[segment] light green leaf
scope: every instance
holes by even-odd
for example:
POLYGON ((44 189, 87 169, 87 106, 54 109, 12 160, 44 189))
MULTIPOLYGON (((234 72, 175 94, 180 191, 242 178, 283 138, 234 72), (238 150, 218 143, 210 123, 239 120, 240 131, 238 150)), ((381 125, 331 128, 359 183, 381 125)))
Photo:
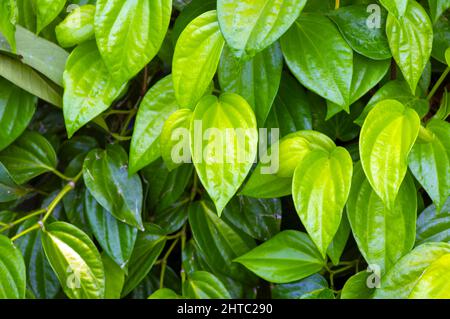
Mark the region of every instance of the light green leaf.
POLYGON ((426 242, 445 242, 450 243, 450 196, 440 211, 437 210, 435 205, 431 205, 424 210, 419 216, 417 220, 416 246, 426 242))
POLYGON ((19 249, 16 248, 11 240, 3 235, 0 235, 0 299, 25 299, 26 283, 26 270, 24 260, 19 249))
POLYGON ((433 40, 432 57, 434 58, 442 63, 447 64, 445 57, 445 52, 450 46, 450 28, 449 17, 445 15, 442 15, 433 26, 433 40))
POLYGON ((204 13, 195 19, 187 26, 178 39, 175 49, 172 68, 173 70, 173 81, 176 99, 181 107, 193 109, 201 98, 206 92, 216 72, 225 42, 219 28, 216 11, 212 10, 204 13))
MULTIPOLYGON (((354 275, 349 278, 344 285, 341 292, 341 299, 371 299, 375 289, 368 287, 368 283, 371 283, 369 276, 377 276, 374 274, 372 274, 366 271, 361 271, 354 275)), ((374 280, 378 280, 381 278, 374 278, 374 280)))
POLYGON ((164 124, 166 120, 172 113, 176 111, 179 107, 174 94, 173 87, 172 76, 167 76, 154 85, 147 93, 141 103, 138 111, 130 148, 130 165, 129 169, 131 174, 135 173, 141 169, 154 161, 161 155, 160 144, 160 135, 164 124))
POLYGON ((334 265, 338 265, 340 261, 341 256, 343 253, 351 232, 350 225, 346 214, 343 214, 339 228, 334 237, 327 250, 327 254, 330 258, 333 264, 334 265))
POLYGON ((44 173, 53 171, 56 169, 57 159, 54 149, 47 139, 36 132, 26 131, 11 145, 0 153, 0 161, 7 169, 16 183, 20 185, 25 183, 34 178, 44 173))
POLYGON ((169 25, 172 7, 172 0, 125 0, 98 0, 96 4, 95 23, 95 33, 99 50, 111 75, 116 83, 121 84, 130 80, 156 56, 162 44, 169 25))
POLYGON ((34 0, 34 9, 36 13, 37 19, 37 34, 38 34, 55 19, 58 15, 63 9, 66 3, 66 0, 34 0))
POLYGON ((270 282, 277 283, 286 283, 302 279, 315 273, 321 270, 325 262, 323 258, 307 234, 297 231, 287 230, 278 234, 269 240, 244 255, 239 257, 235 261, 240 263, 256 274, 260 277, 270 282))
POLYGON ((189 275, 187 280, 183 288, 183 296, 193 299, 231 299, 231 297, 223 283, 215 276, 209 272, 203 271, 197 271, 189 275))
POLYGON ((292 190, 293 198, 296 210, 304 226, 324 257, 328 247, 332 241, 340 225, 343 210, 349 194, 353 167, 352 160, 348 151, 341 147, 338 147, 331 151, 314 150, 305 156, 299 163, 295 171, 293 178, 292 190))
POLYGON ((347 205, 347 213, 354 236, 360 251, 369 265, 377 265, 383 274, 389 270, 399 259, 410 251, 414 247, 416 225, 417 207, 417 203, 416 190, 413 179, 409 176, 406 177, 401 186, 395 201, 391 209, 387 208, 382 201, 371 187, 365 176, 360 163, 355 168, 351 190, 347 205))
POLYGON ((442 208, 445 202, 450 195, 450 123, 440 120, 434 119, 429 121, 426 128, 421 128, 431 137, 431 141, 417 141, 413 147, 408 158, 409 167, 416 178, 424 188, 437 207, 438 212, 442 208))
POLYGON ((288 66, 297 79, 307 88, 325 98, 347 110, 350 103, 350 94, 353 70, 353 52, 351 48, 342 37, 337 28, 328 18, 320 14, 312 13, 304 13, 300 17, 293 26, 281 39, 282 50, 288 66), (320 29, 320 33, 316 32, 320 29))
POLYGON ((111 144, 106 146, 106 150, 95 149, 86 156, 83 167, 83 177, 86 186, 97 201, 102 206, 120 221, 139 228, 143 229, 142 217, 141 215, 143 196, 142 183, 138 175, 129 175, 127 167, 127 155, 124 149, 118 144, 111 144))
POLYGON ((124 283, 125 278, 125 274, 124 270, 119 267, 109 256, 103 253, 101 257, 103 263, 105 275, 105 299, 120 299, 121 293, 124 283))
POLYGON ((227 46, 223 52, 219 66, 219 80, 221 88, 225 92, 237 93, 246 99, 255 112, 258 124, 261 128, 265 122, 277 94, 281 78, 283 63, 283 57, 278 41, 271 46, 260 53, 256 54, 253 58, 247 61, 241 61, 233 56, 229 48, 227 46))
POLYGON ((105 293, 105 275, 101 257, 94 244, 86 234, 74 226, 64 222, 56 222, 46 225, 43 231, 41 240, 46 256, 57 276, 66 295, 72 299, 100 299, 104 297, 105 293))
POLYGON ((172 290, 168 288, 163 288, 157 290, 148 297, 148 299, 173 299, 180 299, 180 296, 172 290))
POLYGON ((225 93, 218 98, 212 95, 206 96, 199 102, 194 112, 191 125, 191 153, 196 170, 200 180, 215 204, 219 217, 226 205, 244 181, 256 157, 258 140, 257 124, 253 111, 246 101, 238 95, 233 93, 225 93))
POLYGON ((37 100, 35 97, 19 88, 2 78, 0 78, 0 151, 8 146, 22 134, 30 122, 36 109, 37 100))
POLYGON ((394 100, 385 100, 378 103, 367 116, 363 125, 360 136, 360 156, 363 169, 372 187, 377 194, 388 208, 392 208, 399 189, 407 170, 407 158, 414 143, 418 135, 420 125, 420 121, 419 117, 415 111, 394 100))
POLYGON ((401 70, 403 75, 408 83, 414 95, 417 85, 428 62, 431 54, 433 39, 433 28, 429 18, 425 10, 415 1, 409 1, 404 15, 400 19, 391 13, 388 14, 386 30, 391 51, 394 58, 401 70))
POLYGON ((400 18, 407 14, 408 3, 414 1, 406 0, 380 0, 381 3, 389 12, 391 14, 397 18, 400 18))
POLYGON ((66 48, 75 46, 89 40, 94 39, 95 34, 94 31, 94 19, 96 8, 94 5, 82 5, 84 6, 77 7, 69 13, 62 22, 55 27, 56 38, 61 46, 66 48))
POLYGON ((93 40, 78 46, 71 54, 67 62, 64 74, 64 115, 67 131, 70 138, 74 133, 87 123, 109 108, 112 103, 125 86, 124 81, 119 85, 113 82, 105 64, 102 59, 93 40))
POLYGON ((16 50, 16 43, 15 34, 17 18, 18 13, 17 8, 15 1, 11 0, 2 0, 0 3, 0 12, 2 12, 0 19, 0 35, 4 36, 11 47, 13 52, 17 51, 16 50))
POLYGON ((217 5, 218 17, 221 30, 228 44, 233 50, 235 55, 239 58, 247 56, 252 57, 269 46, 284 34, 291 26, 298 17, 306 3, 306 0, 290 0, 286 1, 268 0, 247 0, 243 1, 223 0, 218 0, 217 5))

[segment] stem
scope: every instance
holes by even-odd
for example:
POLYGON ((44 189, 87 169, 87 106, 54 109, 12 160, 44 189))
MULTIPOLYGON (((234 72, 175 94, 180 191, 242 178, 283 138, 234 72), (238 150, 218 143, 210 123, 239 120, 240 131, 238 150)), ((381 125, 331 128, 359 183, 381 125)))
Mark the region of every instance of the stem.
POLYGON ((135 108, 134 107, 128 115, 125 121, 121 131, 120 135, 123 136, 127 130, 128 127, 131 121, 136 114, 137 113, 137 109, 135 108))
POLYGON ((445 71, 442 74, 438 80, 435 84, 430 92, 427 97, 427 100, 430 101, 442 83, 445 79, 447 75, 448 75, 450 71, 450 67, 447 67, 445 71))
POLYGON ((167 261, 170 255, 174 249, 179 240, 179 238, 177 238, 171 245, 161 261, 161 265, 160 282, 160 288, 161 290, 164 286, 164 280, 165 272, 167 264, 167 261))
MULTIPOLYGON (((186 241, 186 224, 185 224, 182 229, 181 234, 181 253, 182 255, 185 249, 186 241)), ((183 267, 183 261, 181 264, 181 278, 182 284, 183 286, 186 279, 186 275, 185 271, 183 267)))
POLYGON ((0 228, 0 232, 2 232, 15 226, 32 217, 43 214, 44 213, 48 210, 44 208, 31 213, 21 218, 16 220, 13 222, 9 224, 5 224, 5 225, 6 226, 1 229, 0 228))
POLYGON ((335 3, 335 10, 339 9, 340 7, 340 0, 336 0, 335 3))
POLYGON ((198 185, 198 177, 196 173, 194 171, 194 177, 193 186, 191 191, 190 200, 192 202, 194 200, 197 193, 198 185))
POLYGON ((148 65, 146 65, 144 69, 143 80, 141 91, 141 96, 145 96, 146 92, 147 92, 148 82, 148 65))
POLYGON ((6 227, 9 225, 6 223, 0 222, 0 226, 4 226, 6 227))
POLYGON ((72 181, 72 178, 67 176, 55 169, 53 169, 51 170, 53 174, 54 174, 60 178, 67 181, 72 181))
POLYGON ((23 236, 41 227, 42 226, 38 223, 37 223, 32 226, 26 229, 20 233, 11 238, 12 241, 14 241, 23 236))
POLYGON ((115 139, 119 141, 126 141, 131 140, 132 137, 130 136, 122 136, 116 133, 110 132, 111 136, 115 139))

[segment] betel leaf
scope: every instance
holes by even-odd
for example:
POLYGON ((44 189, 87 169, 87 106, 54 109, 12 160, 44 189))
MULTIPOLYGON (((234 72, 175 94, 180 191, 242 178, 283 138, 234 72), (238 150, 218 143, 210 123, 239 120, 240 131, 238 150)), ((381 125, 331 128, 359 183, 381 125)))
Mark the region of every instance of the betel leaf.
POLYGON ((181 109, 174 112, 165 122, 161 131, 160 142, 161 155, 167 167, 170 171, 183 164, 190 162, 191 158, 189 139, 189 133, 190 125, 193 113, 190 109, 181 109))
POLYGON ((18 11, 18 14, 17 25, 15 26, 20 25, 26 27, 29 31, 35 32, 36 28, 36 18, 33 7, 34 4, 33 1, 25 0, 16 0, 17 7, 18 11))
POLYGON ((55 222, 48 225, 43 229, 41 241, 46 255, 49 262, 55 272, 66 295, 72 299, 100 299, 104 297, 105 291, 105 276, 100 254, 94 244, 86 234, 74 226, 64 222, 55 222))
POLYGON ((224 208, 243 182, 249 171, 256 157, 258 140, 257 123, 252 109, 242 97, 233 93, 225 93, 218 98, 212 95, 203 97, 196 107, 192 119, 190 131, 191 137, 191 152, 193 161, 200 180, 215 204, 219 217, 224 208))
POLYGON ((429 18, 425 10, 415 1, 409 1, 405 13, 402 17, 397 17, 389 12, 386 25, 386 31, 391 51, 394 58, 401 70, 403 75, 408 83, 412 92, 415 93, 417 85, 419 81, 430 57, 433 43, 433 29, 429 18))
POLYGON ((163 289, 159 289, 152 293, 148 298, 149 299, 180 299, 180 295, 179 297, 178 294, 171 289, 167 288, 161 288, 163 289))
POLYGON ((95 33, 99 50, 111 75, 117 83, 121 84, 133 78, 158 53, 163 41, 169 25, 172 7, 172 0, 139 0, 135 1, 109 0, 98 0, 96 3, 95 22, 95 33))
POLYGON ((445 242, 450 243, 450 196, 440 211, 437 210, 435 204, 431 205, 424 210, 419 216, 417 220, 416 246, 426 242, 445 242))
POLYGON ((236 259, 234 261, 240 263, 260 277, 270 282, 277 283, 286 283, 302 279, 315 273, 321 270, 325 262, 323 258, 307 234, 289 229, 278 234, 271 239, 236 259))
MULTIPOLYGON (((57 278, 46 257, 41 244, 41 232, 35 231, 21 237, 16 240, 16 244, 24 256, 27 272, 27 283, 28 289, 31 289, 36 298, 43 299, 51 299, 55 297, 59 291, 61 287, 57 278)), ((27 220, 18 228, 17 233, 20 233, 35 224, 40 220, 36 217, 27 220)))
POLYGON ((125 274, 124 270, 117 265, 108 255, 102 254, 101 256, 104 268, 105 276, 105 299, 120 299, 121 293, 124 283, 125 278, 125 274))
MULTIPOLYGON (((372 283, 369 276, 376 276, 366 271, 361 271, 354 275, 349 278, 342 289, 341 294, 341 299, 371 299, 374 291, 374 287, 369 289, 368 284, 372 283)), ((379 280, 379 278, 374 278, 374 280, 379 280)))
POLYGON ((445 54, 446 50, 450 47, 450 30, 449 17, 445 15, 442 15, 433 26, 433 40, 432 57, 434 58, 442 63, 446 64, 445 54))
POLYGON ((431 140, 427 141, 417 141, 413 147, 408 158, 409 167, 415 177, 420 183, 436 205, 438 211, 442 208, 445 202, 450 195, 450 123, 440 120, 434 119, 429 121, 426 127, 420 129, 426 131, 431 140))
POLYGON ((350 105, 350 88, 353 71, 353 52, 351 48, 342 37, 337 28, 328 18, 316 13, 304 13, 281 39, 282 50, 288 66, 297 79, 307 88, 345 109, 350 105), (335 59, 337 55, 340 59, 335 59), (319 34, 316 30, 320 30, 319 34))
POLYGON ((432 19, 433 23, 436 23, 439 18, 446 10, 450 8, 450 2, 447 0, 428 0, 428 2, 432 19))
POLYGON ((57 163, 57 158, 54 149, 48 140, 37 132, 30 131, 26 131, 12 144, 0 153, 0 161, 7 169, 16 183, 20 185, 25 183, 35 177, 47 172, 55 171, 57 163))
POLYGON ((286 1, 266 0, 248 0, 242 1, 222 0, 218 0, 217 5, 218 18, 221 30, 228 44, 233 50, 235 55, 239 58, 248 56, 252 57, 269 46, 284 34, 290 27, 298 17, 301 11, 306 4, 306 0, 290 0, 286 1))
POLYGON ((37 34, 41 33, 41 31, 53 21, 63 9, 66 3, 66 0, 34 0, 34 9, 36 13, 37 21, 37 34))
POLYGON ((363 169, 373 189, 386 205, 391 208, 394 202, 407 169, 407 157, 419 133, 420 121, 419 117, 415 111, 394 100, 385 100, 378 103, 369 113, 364 122, 361 132, 359 146, 360 144, 360 156, 363 169))
POLYGON ((0 2, 0 10, 2 13, 0 17, 0 34, 4 35, 8 42, 11 47, 12 47, 13 51, 16 51, 16 45, 15 32, 16 28, 15 26, 17 18, 17 14, 18 14, 16 5, 15 1, 9 0, 4 0, 0 2))
POLYGON ((219 66, 219 80, 221 88, 225 92, 237 93, 247 100, 248 104, 254 109, 259 127, 264 124, 278 91, 281 78, 283 63, 283 58, 278 41, 249 60, 244 62, 234 57, 228 47, 224 49, 219 66))
POLYGON ((391 14, 397 18, 400 18, 407 14, 408 3, 413 1, 407 0, 380 0, 381 3, 389 12, 391 14))
POLYGON ((378 60, 389 59, 392 55, 390 51, 388 42, 384 28, 386 24, 387 14, 385 10, 381 10, 371 13, 367 5, 360 5, 343 6, 337 10, 330 11, 329 16, 336 24, 347 42, 356 52, 371 59, 378 60), (370 19, 373 15, 374 19, 370 19))
POLYGON ((166 242, 166 238, 163 231, 157 226, 150 224, 145 224, 145 231, 139 232, 136 241, 129 264, 128 273, 125 279, 125 283, 121 294, 122 297, 127 295, 145 278, 152 268, 154 264, 164 248, 166 242))
POLYGON ((114 100, 125 86, 124 82, 117 84, 112 80, 107 68, 98 51, 94 41, 90 41, 79 46, 72 52, 67 61, 66 67, 63 78, 65 91, 63 104, 64 116, 66 127, 69 137, 72 137, 74 133, 87 123, 109 108, 114 100))
POLYGON ((17 86, 53 105, 60 107, 62 106, 62 98, 60 92, 56 89, 46 80, 30 67, 24 64, 19 61, 0 53, 0 75, 17 86))
POLYGON ((231 299, 231 297, 223 283, 215 276, 209 272, 203 271, 197 271, 189 274, 188 279, 183 287, 183 296, 193 299, 231 299))
POLYGON ((130 148, 130 173, 134 173, 156 160, 161 155, 160 146, 160 136, 164 123, 169 116, 179 108, 174 94, 173 87, 172 76, 167 76, 154 85, 147 93, 141 103, 138 111, 130 148))
POLYGON ((240 265, 232 262, 234 259, 246 253, 255 247, 255 242, 247 235, 241 231, 237 230, 224 220, 218 217, 214 211, 211 204, 202 201, 196 202, 189 207, 189 222, 194 240, 208 265, 216 272, 233 278, 242 282, 251 283, 255 282, 254 278, 240 265))
POLYGON ((351 231, 350 225, 346 214, 344 213, 342 217, 340 225, 334 237, 327 250, 327 254, 330 258, 333 264, 334 265, 338 265, 347 243, 350 235, 351 231))
POLYGON ((13 201, 21 198, 26 195, 30 191, 25 188, 18 185, 12 178, 7 170, 4 165, 0 161, 0 203, 5 203, 13 201))
POLYGON ((219 28, 216 11, 212 10, 204 13, 195 19, 187 26, 178 39, 175 49, 172 66, 173 70, 173 82, 176 99, 181 107, 193 109, 201 98, 206 92, 216 72, 225 42, 219 28), (194 65, 191 61, 195 61, 194 65))
MULTIPOLYGON (((426 243, 417 247, 397 262, 394 266, 381 280, 381 287, 374 292, 374 298, 383 299, 395 298, 396 299, 409 298, 415 287, 433 263, 442 257, 450 254, 450 244, 444 243, 426 243)), ((440 275, 437 280, 441 277, 440 275)))
POLYGON ((94 5, 83 5, 72 10, 66 18, 59 24, 55 28, 56 37, 60 45, 65 48, 72 47, 94 38, 94 19, 96 8, 94 5))
POLYGON ((315 274, 300 280, 290 283, 272 285, 272 299, 302 299, 308 294, 328 288, 328 282, 324 277, 319 274, 315 274))
POLYGON ((15 247, 12 241, 7 237, 3 235, 0 235, 0 299, 21 299, 25 298, 26 284, 26 270, 23 257, 19 249, 15 247))
POLYGON ((390 209, 385 206, 382 201, 371 187, 359 163, 355 168, 350 195, 347 205, 347 213, 353 234, 360 251, 369 265, 377 265, 383 273, 389 270, 399 259, 410 251, 414 245, 417 207, 416 189, 412 178, 408 176, 404 179, 392 208, 390 209))
POLYGON ((338 147, 331 151, 314 150, 307 154, 300 162, 295 170, 293 178, 292 190, 293 198, 296 210, 304 226, 321 253, 325 256, 327 249, 338 229, 341 221, 342 213, 350 191, 350 187, 353 168, 352 160, 348 151, 341 147, 338 147))
POLYGON ((96 149, 91 151, 86 157, 83 167, 83 176, 86 186, 97 201, 116 218, 122 222, 143 229, 143 224, 141 215, 143 196, 142 183, 138 175, 128 175, 127 155, 124 149, 118 144, 111 144, 106 146, 106 150, 96 149))
POLYGON ((138 229, 119 221, 114 217, 98 203, 88 191, 85 191, 84 206, 84 211, 92 232, 106 254, 122 269, 127 269, 128 263, 136 240, 138 229))
POLYGON ((20 136, 25 130, 32 118, 36 109, 36 105, 37 99, 32 95, 19 88, 2 78, 0 78, 0 151, 4 149, 20 136))

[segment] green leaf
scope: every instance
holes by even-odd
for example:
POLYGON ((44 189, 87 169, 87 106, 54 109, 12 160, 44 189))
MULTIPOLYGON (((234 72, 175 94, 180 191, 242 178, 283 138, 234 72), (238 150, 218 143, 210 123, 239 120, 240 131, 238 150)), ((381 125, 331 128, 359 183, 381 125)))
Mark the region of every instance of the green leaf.
POLYGON ((26 27, 29 31, 35 32, 36 30, 36 18, 33 6, 34 6, 34 2, 33 1, 25 0, 15 0, 16 3, 18 11, 18 16, 17 23, 22 26, 26 27))
POLYGON ((0 75, 17 86, 30 93, 53 105, 60 107, 62 106, 62 100, 60 92, 56 89, 46 80, 31 68, 19 61, 5 55, 0 54, 0 75))
POLYGON ((127 155, 124 149, 118 144, 111 144, 106 146, 106 150, 95 149, 87 155, 83 166, 83 176, 86 186, 97 201, 102 206, 116 218, 120 221, 139 228, 143 230, 142 216, 141 215, 143 196, 142 184, 138 175, 129 175, 127 167, 127 155))
POLYGON ((175 98, 173 87, 172 76, 167 76, 154 85, 147 93, 141 103, 138 111, 131 144, 130 149, 130 173, 134 173, 156 160, 161 155, 160 144, 160 135, 164 124, 168 117, 179 108, 178 104, 175 98))
POLYGON ((446 10, 450 8, 450 2, 447 0, 428 0, 428 2, 432 19, 433 23, 436 23, 438 19, 446 10))
POLYGON ((155 0, 151 1, 145 0, 132 1, 110 0, 98 0, 96 5, 95 22, 95 33, 99 50, 113 78, 117 83, 121 84, 131 79, 155 57, 159 50, 162 44, 169 25, 172 7, 172 0, 155 0))
POLYGON ((29 190, 18 185, 12 178, 7 170, 4 165, 0 161, 0 203, 5 203, 13 201, 21 198, 25 196, 29 191, 29 190))
POLYGON ((175 95, 180 107, 193 109, 197 103, 206 92, 215 74, 225 42, 219 29, 219 25, 217 21, 217 14, 215 10, 204 13, 196 18, 184 29, 179 38, 176 45, 173 60, 173 80, 175 95))
POLYGON ((0 11, 3 13, 0 17, 0 33, 4 36, 14 52, 16 51, 16 41, 15 36, 17 13, 18 15, 17 8, 15 1, 9 0, 2 0, 0 3, 0 11))
POLYGON ((292 190, 293 198, 296 210, 304 226, 324 257, 328 247, 332 241, 339 227, 341 221, 342 213, 350 191, 351 180, 353 168, 352 160, 349 153, 343 147, 338 147, 331 151, 314 150, 307 154, 299 163, 295 171, 293 179, 292 190))
POLYGON ((288 30, 298 17, 306 3, 306 0, 290 0, 286 1, 262 0, 248 0, 244 1, 218 0, 217 5, 218 18, 221 30, 228 44, 233 50, 235 55, 239 58, 247 56, 252 57, 269 46, 284 34, 288 30))
MULTIPOLYGON (((257 198, 273 198, 286 196, 292 194, 292 178, 288 177, 280 177, 274 174, 262 173, 264 166, 260 163, 258 163, 255 169, 250 177, 248 181, 243 188, 239 195, 242 195, 257 198)), ((266 170, 271 168, 264 167, 266 170)))
POLYGON ((163 231, 159 227, 146 223, 144 232, 139 232, 137 238, 129 264, 128 269, 128 273, 125 279, 125 283, 122 292, 122 297, 128 295, 148 274, 164 248, 166 241, 163 231))
POLYGON ((8 146, 22 134, 30 122, 36 109, 37 99, 33 96, 0 77, 0 151, 8 146))
POLYGON ((210 205, 202 201, 203 202, 195 202, 189 209, 189 223, 193 237, 200 251, 205 258, 205 260, 215 273, 222 274, 233 278, 241 282, 251 283, 255 282, 254 278, 240 265, 232 262, 234 259, 246 253, 255 247, 255 242, 249 236, 242 232, 237 230, 224 220, 219 218, 210 205))
MULTIPOLYGON (((426 243, 417 247, 407 255, 402 258, 381 280, 381 288, 375 290, 374 298, 383 299, 402 299, 410 297, 415 287, 433 263, 442 257, 450 254, 450 244, 444 243, 426 243)), ((437 277, 442 279, 442 276, 437 277)), ((433 270, 434 266, 430 268, 433 270)))
POLYGON ((442 120, 434 119, 429 121, 426 128, 420 128, 426 131, 431 137, 431 141, 417 141, 413 147, 408 158, 409 167, 417 180, 418 180, 435 204, 438 211, 442 208, 445 202, 450 195, 450 124, 442 120))
POLYGON ((270 282, 277 283, 286 283, 302 279, 315 273, 321 270, 325 262, 322 256, 308 236, 304 233, 292 230, 286 230, 278 234, 271 239, 236 259, 234 261, 240 263, 260 277, 270 282))
POLYGON ((449 197, 440 211, 437 210, 435 205, 431 205, 424 210, 419 216, 417 221, 416 246, 426 242, 445 242, 450 243, 450 197, 449 197))
POLYGON ((159 289, 153 293, 147 298, 150 299, 180 299, 180 296, 172 290, 168 288, 161 288, 163 289, 159 289))
POLYGON ((226 205, 244 181, 256 157, 258 140, 257 124, 253 111, 246 101, 238 95, 233 93, 225 93, 218 98, 212 95, 206 96, 199 102, 194 112, 191 124, 191 153, 196 170, 200 180, 215 204, 219 217, 226 205))
POLYGON ((302 299, 309 294, 328 288, 328 283, 326 279, 322 276, 318 274, 314 274, 301 280, 290 283, 273 285, 272 288, 272 299, 302 299))
POLYGON ((407 14, 408 3, 412 2, 414 1, 406 0, 380 0, 381 3, 389 12, 391 14, 397 18, 400 18, 407 14))
POLYGON ((125 274, 124 270, 119 267, 108 255, 102 253, 102 260, 104 268, 105 274, 105 299, 120 299, 121 293, 124 283, 125 278, 125 274))
POLYGON ((66 0, 34 0, 34 9, 36 13, 37 19, 37 34, 41 33, 41 31, 53 21, 63 9, 66 3, 66 0))
POLYGON ((105 291, 105 276, 100 254, 94 244, 86 234, 74 226, 64 222, 55 222, 48 225, 46 225, 41 238, 43 247, 48 260, 56 274, 65 293, 70 299, 100 299, 104 297, 105 291))
POLYGON ((64 116, 67 131, 70 139, 76 131, 110 107, 112 103, 120 93, 125 86, 124 82, 118 85, 113 82, 105 64, 102 59, 93 40, 78 46, 69 56, 64 74, 64 116))
POLYGON ((346 214, 343 214, 340 225, 332 241, 327 250, 327 254, 330 258, 333 264, 334 265, 338 265, 342 254, 343 253, 348 240, 350 235, 351 230, 349 222, 346 214))
POLYGON ((189 131, 191 121, 193 113, 190 109, 180 109, 171 114, 165 122, 162 128, 160 139, 160 148, 162 157, 167 167, 170 171, 183 164, 191 161, 191 157, 189 139, 186 135, 189 131))
POLYGON ((349 278, 346 282, 341 292, 341 299, 371 299, 374 292, 373 288, 368 288, 368 283, 370 283, 370 279, 369 276, 375 276, 365 271, 361 271, 354 275, 349 278))
POLYGON ((352 5, 339 8, 340 9, 329 12, 329 17, 335 22, 348 44, 358 53, 370 59, 379 60, 388 59, 392 57, 384 28, 386 24, 387 14, 385 10, 375 11, 372 14, 367 5, 352 5), (377 21, 378 17, 381 20, 377 21))
POLYGON ((234 57, 230 49, 227 46, 223 52, 219 66, 219 80, 221 88, 225 92, 237 93, 246 99, 255 112, 258 123, 260 127, 264 124, 277 94, 281 78, 283 63, 283 56, 278 42, 277 42, 260 53, 256 54, 252 59, 244 62, 234 57))
POLYGON ((16 248, 10 239, 0 234, 0 299, 25 299, 26 281, 26 270, 24 260, 19 249, 16 248))
POLYGON ((106 210, 100 206, 90 193, 86 190, 84 201, 84 210, 92 232, 104 251, 120 268, 126 270, 131 256, 138 232, 137 228, 135 228, 119 221, 106 210))
POLYGON ((401 18, 397 17, 392 13, 388 14, 386 26, 386 31, 391 51, 394 58, 401 70, 414 95, 419 81, 430 57, 433 43, 433 28, 429 18, 425 10, 415 1, 409 1, 405 13, 401 18))
POLYGON ((7 169, 16 183, 20 185, 25 183, 35 177, 47 172, 55 171, 57 163, 57 158, 54 149, 47 139, 36 132, 26 131, 11 145, 0 153, 0 161, 7 169))
POLYGON ((350 93, 353 70, 353 52, 351 48, 342 37, 337 28, 328 18, 316 13, 304 13, 300 17, 293 26, 281 39, 282 50, 288 66, 292 72, 296 77, 305 87, 345 109, 350 105, 350 93), (322 30, 318 34, 317 30, 322 30))
POLYGON ((446 64, 445 54, 446 50, 450 47, 450 26, 449 19, 446 15, 442 15, 433 26, 433 43, 432 54, 433 58, 434 58, 442 63, 446 64))
POLYGON ((183 296, 193 299, 231 299, 231 297, 223 283, 215 276, 209 272, 203 271, 197 271, 189 275, 187 280, 183 288, 183 296))
POLYGON ((77 45, 89 40, 94 39, 95 34, 94 31, 94 19, 96 8, 94 5, 82 5, 84 6, 77 7, 69 13, 62 22, 55 27, 56 38, 61 46, 67 48, 77 45))
MULTIPOLYGON (((24 257, 27 273, 27 287, 32 291, 36 298, 43 299, 53 299, 60 290, 60 285, 58 279, 46 258, 41 242, 41 231, 35 231, 21 237, 16 240, 16 244, 24 257)), ((35 224, 40 220, 36 217, 26 220, 17 230, 17 235, 35 224)))
POLYGON ((225 221, 244 232, 253 238, 264 241, 269 239, 279 232, 280 228, 282 211, 281 208, 281 203, 279 199, 258 199, 242 196, 236 196, 227 206, 224 211, 223 217, 225 221))
POLYGON ((415 111, 394 100, 385 100, 378 103, 370 112, 366 118, 361 131, 360 140, 360 154, 362 166, 367 177, 373 189, 387 207, 391 208, 394 202, 407 169, 407 157, 418 135, 420 125, 420 121, 419 117, 415 111))
POLYGON ((410 251, 414 247, 417 210, 417 203, 416 190, 413 179, 409 176, 405 178, 400 188, 395 201, 391 209, 387 208, 382 201, 371 187, 369 182, 365 176, 360 163, 355 168, 355 172, 353 177, 351 190, 347 205, 347 213, 354 236, 360 251, 369 265, 377 265, 383 274, 389 270, 399 259, 410 251))

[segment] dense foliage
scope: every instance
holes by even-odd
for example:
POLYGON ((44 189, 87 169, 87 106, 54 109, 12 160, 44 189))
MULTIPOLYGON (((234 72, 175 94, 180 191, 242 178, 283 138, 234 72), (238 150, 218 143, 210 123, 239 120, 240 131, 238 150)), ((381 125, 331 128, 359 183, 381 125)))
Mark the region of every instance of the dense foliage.
POLYGON ((0 298, 271 298, 450 298, 450 125, 446 120, 450 112, 447 76, 450 71, 450 0, 86 0, 0 0, 0 298))

